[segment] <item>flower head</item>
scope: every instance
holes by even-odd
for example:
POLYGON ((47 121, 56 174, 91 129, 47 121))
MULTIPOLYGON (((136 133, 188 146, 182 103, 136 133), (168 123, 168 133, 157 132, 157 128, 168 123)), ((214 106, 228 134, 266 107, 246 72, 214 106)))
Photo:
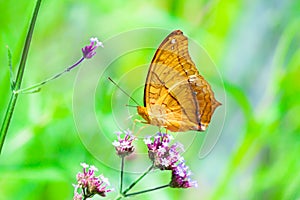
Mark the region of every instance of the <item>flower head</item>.
POLYGON ((108 181, 103 175, 95 176, 95 171, 99 171, 98 170, 95 166, 90 166, 84 163, 81 163, 81 164, 83 168, 83 173, 81 172, 80 171, 77 175, 77 183, 74 187, 74 195, 73 200, 80 200, 85 199, 82 197, 91 197, 97 194, 103 197, 105 197, 107 192, 113 191, 110 189, 105 188, 110 185, 108 181))
POLYGON ((117 153, 120 157, 124 157, 131 154, 134 150, 134 145, 133 147, 132 143, 135 139, 136 141, 136 137, 133 136, 131 131, 129 130, 127 130, 122 133, 123 132, 116 132, 117 136, 118 136, 118 140, 116 140, 112 143, 115 148, 117 153), (123 134, 125 134, 125 136, 123 137, 120 136, 123 134))
POLYGON ((179 143, 175 143, 171 145, 170 146, 170 141, 174 139, 173 138, 172 136, 165 133, 157 133, 153 140, 149 137, 145 139, 144 140, 144 141, 148 148, 148 154, 149 158, 153 161, 154 166, 162 170, 170 170, 174 167, 177 162, 183 159, 180 154, 180 151, 183 151, 183 146, 179 143))
POLYGON ((172 170, 172 178, 170 183, 170 187, 177 188, 182 188, 197 187, 198 185, 196 181, 192 181, 190 178, 191 172, 187 166, 185 164, 183 159, 182 161, 177 164, 172 170))
POLYGON ((88 45, 83 48, 82 49, 83 57, 87 59, 89 59, 93 57, 96 53, 95 49, 96 50, 100 45, 103 49, 104 48, 103 43, 98 41, 98 39, 96 38, 91 38, 90 41, 90 45, 88 45))

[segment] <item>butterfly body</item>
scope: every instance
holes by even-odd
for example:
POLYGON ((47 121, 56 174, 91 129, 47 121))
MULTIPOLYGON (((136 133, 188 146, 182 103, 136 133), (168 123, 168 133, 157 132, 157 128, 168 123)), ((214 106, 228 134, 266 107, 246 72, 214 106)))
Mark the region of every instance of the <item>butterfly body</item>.
POLYGON ((146 120, 146 123, 165 128, 174 132, 181 132, 190 130, 203 131, 205 130, 209 123, 214 110, 221 104, 216 100, 210 86, 206 81, 199 73, 188 53, 188 43, 187 39, 179 29, 170 33, 161 44, 156 52, 151 64, 147 77, 144 92, 144 106, 137 106, 138 114, 146 120))

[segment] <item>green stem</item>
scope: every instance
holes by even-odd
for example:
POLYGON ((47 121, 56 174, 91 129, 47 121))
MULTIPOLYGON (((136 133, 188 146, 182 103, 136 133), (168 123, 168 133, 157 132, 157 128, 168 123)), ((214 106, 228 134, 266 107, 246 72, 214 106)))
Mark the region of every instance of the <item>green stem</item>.
MULTIPOLYGON (((36 20, 38 15, 39 7, 40 9, 41 0, 37 0, 34 11, 26 38, 19 67, 18 70, 14 88, 14 90, 19 90, 21 86, 22 81, 25 68, 25 66, 30 45, 36 20)), ((2 150, 2 149, 4 142, 11 120, 14 110, 18 96, 18 94, 16 93, 12 93, 4 118, 1 128, 0 133, 0 155, 2 150)))
POLYGON ((124 197, 122 196, 118 196, 118 198, 117 196, 115 200, 120 200, 124 197))
POLYGON ((150 189, 144 190, 137 192, 131 193, 124 196, 126 197, 136 195, 144 193, 149 192, 160 189, 165 188, 171 186, 168 184, 161 186, 150 189))
POLYGON ((29 92, 33 90, 32 89, 38 88, 49 82, 54 80, 58 78, 67 72, 71 71, 72 69, 81 63, 84 59, 84 57, 83 57, 74 64, 63 71, 54 75, 51 77, 39 83, 33 85, 26 88, 21 89, 13 91, 15 92, 13 93, 25 93, 29 91, 29 92))
POLYGON ((126 193, 134 187, 139 181, 151 171, 154 167, 154 165, 151 165, 146 172, 145 172, 135 181, 122 193, 126 196, 126 193))
POLYGON ((121 161, 121 167, 120 182, 120 193, 122 193, 123 181, 124 167, 124 156, 122 156, 121 161))

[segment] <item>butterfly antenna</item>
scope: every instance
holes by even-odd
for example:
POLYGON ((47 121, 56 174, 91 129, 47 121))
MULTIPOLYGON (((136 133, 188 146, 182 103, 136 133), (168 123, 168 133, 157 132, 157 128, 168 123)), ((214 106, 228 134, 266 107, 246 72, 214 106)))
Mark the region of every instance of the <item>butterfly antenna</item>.
POLYGON ((130 105, 126 104, 125 106, 130 107, 138 107, 135 105, 130 105))
MULTIPOLYGON (((108 76, 108 80, 109 80, 117 87, 126 95, 131 99, 138 105, 140 104, 134 99, 124 90, 114 81, 109 77, 108 76)), ((127 106, 129 106, 128 104, 127 106)), ((133 105, 132 107, 134 107, 133 105)))

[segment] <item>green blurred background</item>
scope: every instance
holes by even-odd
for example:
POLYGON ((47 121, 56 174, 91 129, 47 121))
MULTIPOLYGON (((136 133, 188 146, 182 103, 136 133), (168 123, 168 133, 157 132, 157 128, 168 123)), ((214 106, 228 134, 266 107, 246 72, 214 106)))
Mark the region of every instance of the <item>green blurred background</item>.
MULTIPOLYGON (((183 134, 186 138, 191 136, 195 139, 185 156, 187 162, 193 173, 192 177, 198 181, 199 187, 195 189, 166 189, 135 197, 133 199, 293 199, 300 199, 300 153, 300 78, 300 1, 290 1, 271 0, 237 1, 204 0, 132 1, 113 0, 105 1, 46 0, 42 3, 28 58, 23 85, 28 86, 49 77, 75 62, 81 55, 80 48, 87 44, 89 37, 95 36, 104 41, 118 34, 135 29, 149 27, 171 30, 179 29, 203 47, 214 62, 224 81, 224 87, 218 83, 213 87, 216 92, 216 96, 223 104, 221 109, 217 110, 211 126, 222 125, 217 116, 222 112, 226 114, 224 125, 219 139, 213 150, 206 157, 199 159, 197 142, 202 140, 203 134, 183 134), (226 98, 220 97, 219 91, 225 90, 226 98)), ((73 189, 71 184, 75 182, 75 175, 81 168, 78 163, 85 162, 96 165, 101 173, 110 179, 112 186, 118 190, 118 171, 97 158, 88 150, 76 128, 73 113, 73 94, 78 68, 67 75, 43 87, 39 94, 20 95, 0 159, 0 199, 72 199, 73 189)), ((15 72, 20 60, 20 56, 35 1, 8 1, 0 0, 0 19, 1 23, 0 42, 0 95, 0 116, 3 117, 10 95, 8 63, 6 44, 11 49, 13 56, 13 65, 15 72)), ((113 68, 107 73, 117 79, 128 71, 141 63, 150 62, 154 52, 152 49, 119 61, 120 68, 113 68)), ((107 91, 103 92, 97 90, 95 100, 95 112, 100 121, 112 118, 111 97, 111 91, 116 90, 110 83, 106 83, 107 91)), ((169 181, 169 173, 152 173, 135 190, 161 185, 169 181)), ((107 152, 102 149, 113 149, 98 141, 94 141, 94 149, 119 162, 113 151, 107 152)), ((111 47, 102 48, 94 59, 84 62, 80 67, 80 71, 97 64, 97 56, 111 47)), ((115 124, 107 122, 104 131, 111 142, 114 138, 115 124)), ((136 178, 137 174, 128 173, 125 180, 127 185, 136 178)), ((137 81, 133 78, 121 87, 134 87, 137 81)), ((127 162, 134 167, 139 160, 133 158, 127 162)), ((142 91, 134 95, 142 103, 142 91)), ((137 74, 140 80, 145 80, 146 71, 143 75, 137 74)), ((107 198, 113 198, 117 193, 112 193, 107 198)), ((208 79, 213 86, 214 79, 208 79)), ((162 42, 163 37, 157 43, 162 42)))

